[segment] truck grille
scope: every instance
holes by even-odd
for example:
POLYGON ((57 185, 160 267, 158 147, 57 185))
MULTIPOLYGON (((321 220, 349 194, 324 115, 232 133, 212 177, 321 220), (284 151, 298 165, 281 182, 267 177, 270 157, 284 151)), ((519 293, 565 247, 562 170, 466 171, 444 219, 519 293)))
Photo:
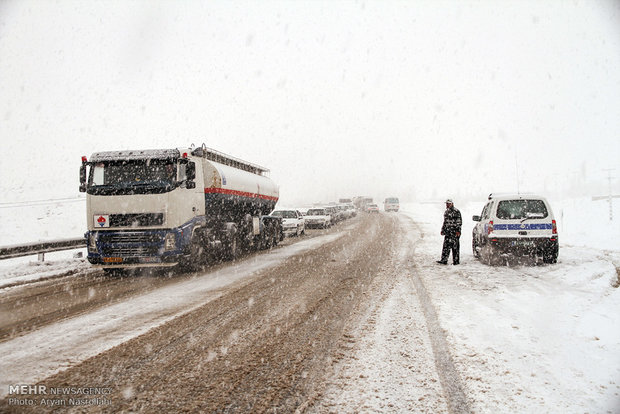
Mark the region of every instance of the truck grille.
POLYGON ((152 256, 158 254, 159 246, 105 246, 101 249, 104 256, 113 257, 131 257, 152 256))
POLYGON ((115 233, 107 234, 103 232, 100 232, 99 239, 100 242, 107 244, 134 243, 156 243, 158 244, 162 242, 162 238, 160 234, 146 233, 115 233))
POLYGON ((114 257, 137 257, 158 255, 160 248, 163 248, 163 239, 162 235, 155 233, 141 233, 125 232, 113 233, 99 232, 99 241, 101 248, 101 252, 103 256, 114 257))

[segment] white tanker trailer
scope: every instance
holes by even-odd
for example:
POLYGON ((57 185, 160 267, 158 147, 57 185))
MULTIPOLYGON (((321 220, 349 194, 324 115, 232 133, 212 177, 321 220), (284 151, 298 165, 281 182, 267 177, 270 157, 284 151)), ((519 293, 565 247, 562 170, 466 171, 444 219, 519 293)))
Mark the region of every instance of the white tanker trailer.
POLYGON ((89 160, 83 156, 80 172, 80 191, 87 193, 87 215, 88 231, 86 235, 89 262, 106 270, 136 267, 159 267, 180 265, 192 268, 214 258, 235 259, 244 250, 270 248, 282 239, 282 218, 267 216, 274 208, 279 196, 278 186, 266 175, 267 169, 207 148, 203 145, 199 148, 128 151, 111 151, 94 153, 89 160))

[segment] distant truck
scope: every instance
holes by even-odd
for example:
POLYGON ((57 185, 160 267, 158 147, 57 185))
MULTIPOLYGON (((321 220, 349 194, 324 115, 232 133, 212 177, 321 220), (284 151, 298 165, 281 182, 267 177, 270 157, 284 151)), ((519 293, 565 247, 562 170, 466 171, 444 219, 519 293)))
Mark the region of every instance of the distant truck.
POLYGON ((358 196, 353 198, 352 202, 358 210, 363 211, 365 211, 367 205, 373 203, 373 198, 364 196, 358 196))
POLYGON ((397 212, 399 211, 399 199, 396 197, 389 197, 384 200, 384 211, 388 212, 392 211, 397 212))
POLYGON ((80 192, 87 192, 87 217, 88 231, 86 235, 89 262, 106 270, 123 269, 137 267, 165 267, 178 265, 191 268, 213 259, 235 259, 245 250, 270 248, 283 239, 282 218, 269 216, 279 198, 279 188, 267 175, 267 169, 208 148, 204 146, 200 148, 95 152, 89 160, 83 156, 80 172, 80 192))

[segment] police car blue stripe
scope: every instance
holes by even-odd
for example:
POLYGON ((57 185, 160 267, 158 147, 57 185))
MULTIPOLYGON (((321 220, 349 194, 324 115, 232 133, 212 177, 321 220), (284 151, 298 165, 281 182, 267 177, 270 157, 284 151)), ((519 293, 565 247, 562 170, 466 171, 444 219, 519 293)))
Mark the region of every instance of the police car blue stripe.
POLYGON ((552 223, 539 223, 537 224, 495 224, 493 227, 494 230, 552 230, 552 223))

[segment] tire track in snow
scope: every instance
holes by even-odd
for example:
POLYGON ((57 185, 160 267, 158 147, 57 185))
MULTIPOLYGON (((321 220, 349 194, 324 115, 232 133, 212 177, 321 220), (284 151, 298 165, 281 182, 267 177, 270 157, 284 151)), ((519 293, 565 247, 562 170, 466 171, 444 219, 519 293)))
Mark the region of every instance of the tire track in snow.
MULTIPOLYGON (((470 413, 471 411, 462 385, 460 380, 460 376, 450 354, 445 334, 439 323, 436 311, 434 306, 423 282, 419 275, 415 261, 411 266, 411 280, 414 285, 425 316, 426 321, 435 360, 436 369, 440 379, 441 384, 444 390, 446 399, 450 413, 470 413)), ((401 223, 407 230, 408 238, 411 246, 410 257, 414 257, 416 244, 419 238, 411 236, 414 231, 411 227, 416 224, 410 219, 400 216, 401 223)))
POLYGON ((389 240, 385 240, 387 247, 391 252, 389 259, 382 263, 378 272, 373 277, 356 309, 345 324, 339 346, 325 379, 325 387, 305 406, 299 412, 306 411, 312 413, 337 412, 414 412, 445 413, 449 411, 441 382, 436 370, 432 346, 428 333, 424 314, 411 279, 408 262, 412 253, 412 245, 406 240, 407 230, 395 215, 386 216, 394 230, 389 240))

